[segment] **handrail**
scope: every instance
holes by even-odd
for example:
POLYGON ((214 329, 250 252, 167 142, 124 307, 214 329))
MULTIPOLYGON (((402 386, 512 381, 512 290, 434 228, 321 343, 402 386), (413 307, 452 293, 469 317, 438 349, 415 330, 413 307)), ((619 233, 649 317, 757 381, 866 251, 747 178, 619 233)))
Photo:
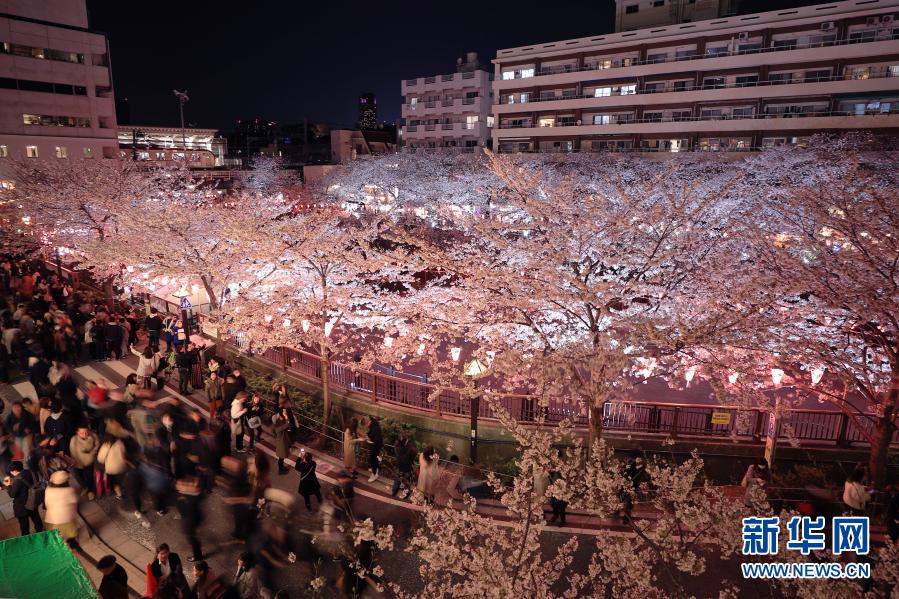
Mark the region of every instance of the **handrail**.
POLYGON ((793 112, 773 113, 765 113, 742 115, 693 116, 672 116, 656 118, 630 118, 602 123, 588 123, 563 121, 557 122, 552 125, 539 125, 539 118, 550 118, 551 114, 544 117, 538 117, 538 124, 528 123, 500 123, 497 128, 501 129, 554 128, 561 128, 573 126, 588 126, 586 127, 654 123, 683 122, 745 120, 760 120, 794 118, 823 117, 858 117, 881 116, 899 114, 899 110, 886 112, 882 112, 858 114, 852 111, 793 112))
MULTIPOLYGON (((880 79, 897 77, 888 69, 880 69, 878 73, 862 78, 853 77, 851 73, 837 74, 824 77, 803 77, 789 80, 773 79, 751 82, 723 84, 688 84, 681 87, 667 86, 661 89, 646 86, 653 83, 645 84, 643 88, 635 89, 632 93, 601 96, 586 93, 579 95, 558 96, 529 98, 525 101, 505 102, 509 97, 524 94, 530 94, 530 92, 510 92, 500 95, 500 100, 494 107, 522 104, 526 104, 543 102, 602 98, 607 97, 624 97, 634 95, 644 95, 712 90, 717 89, 732 89, 760 87, 841 81, 859 81, 871 79, 880 79)), ((588 87, 612 87, 626 85, 621 83, 605 85, 596 82, 588 87)), ((665 81, 655 83, 678 83, 665 81)))
MULTIPOLYGON (((853 38, 779 46, 762 47, 743 50, 730 50, 726 52, 695 54, 680 56, 639 60, 624 58, 610 58, 611 62, 610 66, 601 66, 600 62, 580 66, 572 65, 563 65, 545 68, 535 72, 535 77, 586 71, 597 71, 655 64, 660 64, 747 55, 838 46, 887 41, 897 39, 897 34, 879 36, 874 29, 870 31, 875 31, 875 35, 870 39, 853 38)), ((511 79, 500 79, 505 81, 527 78, 518 77, 511 79)), ((513 57, 519 62, 527 57, 513 57)), ((577 51, 583 53, 584 48, 577 51)), ((864 32, 852 32, 855 34, 864 32)), ((518 68, 510 68, 514 71, 518 68)))

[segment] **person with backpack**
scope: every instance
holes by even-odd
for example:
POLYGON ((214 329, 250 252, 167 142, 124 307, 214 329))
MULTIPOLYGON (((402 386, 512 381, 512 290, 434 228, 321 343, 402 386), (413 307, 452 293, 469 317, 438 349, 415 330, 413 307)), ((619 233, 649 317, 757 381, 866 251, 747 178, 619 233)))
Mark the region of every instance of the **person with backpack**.
POLYGON ((43 502, 43 486, 32 471, 24 469, 22 462, 17 460, 11 463, 8 477, 4 481, 7 493, 13 499, 13 513, 20 526, 21 536, 30 535, 30 523, 34 523, 34 533, 41 532, 45 529, 37 508, 43 502))

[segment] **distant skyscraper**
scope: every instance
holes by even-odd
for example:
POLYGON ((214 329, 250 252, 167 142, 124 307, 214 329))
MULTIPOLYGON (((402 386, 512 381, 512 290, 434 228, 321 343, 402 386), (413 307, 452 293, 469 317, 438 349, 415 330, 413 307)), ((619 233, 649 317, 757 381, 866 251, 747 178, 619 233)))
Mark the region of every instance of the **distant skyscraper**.
POLYGON ((375 94, 371 93, 364 93, 359 96, 359 128, 362 130, 372 130, 377 128, 377 104, 375 94))

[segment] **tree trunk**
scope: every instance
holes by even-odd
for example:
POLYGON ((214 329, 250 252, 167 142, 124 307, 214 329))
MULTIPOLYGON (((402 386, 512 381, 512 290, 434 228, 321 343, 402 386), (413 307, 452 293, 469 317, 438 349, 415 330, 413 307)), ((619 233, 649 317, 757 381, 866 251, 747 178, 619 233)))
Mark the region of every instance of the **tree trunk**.
POLYGON ((106 300, 109 310, 114 310, 115 304, 113 289, 113 282, 112 278, 108 278, 104 283, 104 291, 106 296, 106 300))
POLYGON ((219 308, 217 296, 211 284, 206 275, 201 275, 201 280, 209 299, 210 307, 211 311, 215 311, 219 308))
POLYGON ((320 361, 323 399, 323 426, 322 431, 324 435, 328 435, 328 427, 330 420, 331 407, 330 394, 330 366, 328 350, 325 344, 321 342, 320 347, 320 361))
POLYGON ((602 437, 603 423, 603 403, 598 406, 594 405, 590 405, 588 418, 589 420, 588 427, 589 431, 588 448, 588 452, 591 451, 595 443, 602 437))
POLYGON ((877 419, 875 423, 868 464, 869 474, 872 485, 878 489, 883 489, 886 482, 888 456, 891 440, 896 427, 893 421, 895 413, 897 395, 896 380, 890 392, 882 414, 877 419))

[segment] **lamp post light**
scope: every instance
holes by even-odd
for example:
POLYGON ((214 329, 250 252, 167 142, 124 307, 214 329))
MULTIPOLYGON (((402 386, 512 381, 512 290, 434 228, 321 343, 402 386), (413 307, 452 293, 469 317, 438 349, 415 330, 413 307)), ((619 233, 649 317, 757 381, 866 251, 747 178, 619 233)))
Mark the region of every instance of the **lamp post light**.
POLYGON ((471 398, 470 409, 470 449, 469 456, 472 463, 477 463, 478 433, 478 418, 480 403, 480 396, 477 392, 478 382, 478 378, 487 373, 488 367, 475 356, 464 367, 463 374, 472 379, 475 390, 475 395, 471 398))
POLYGON ((187 157, 186 146, 186 138, 184 120, 184 105, 189 99, 186 90, 182 92, 177 90, 173 90, 174 95, 178 98, 179 102, 180 114, 182 141, 182 148, 185 154, 185 162, 187 157))

